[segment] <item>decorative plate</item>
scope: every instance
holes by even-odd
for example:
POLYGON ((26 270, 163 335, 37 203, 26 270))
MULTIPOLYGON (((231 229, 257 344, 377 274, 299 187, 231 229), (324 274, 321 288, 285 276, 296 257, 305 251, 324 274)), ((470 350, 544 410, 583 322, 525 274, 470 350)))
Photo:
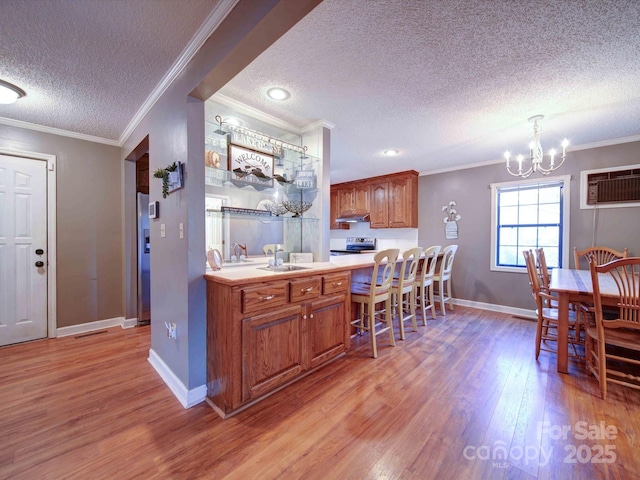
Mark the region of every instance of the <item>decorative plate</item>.
POLYGON ((208 150, 205 153, 205 165, 209 167, 218 168, 220 168, 221 164, 221 161, 219 153, 214 151, 208 150))
POLYGON ((218 249, 212 249, 207 252, 207 260, 210 267, 214 270, 220 270, 222 265, 222 255, 218 249))

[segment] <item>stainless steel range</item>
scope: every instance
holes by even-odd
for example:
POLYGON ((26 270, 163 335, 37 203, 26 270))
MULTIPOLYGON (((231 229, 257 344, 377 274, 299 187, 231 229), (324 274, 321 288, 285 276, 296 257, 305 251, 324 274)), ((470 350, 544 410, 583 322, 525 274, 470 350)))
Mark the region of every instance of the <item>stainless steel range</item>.
POLYGON ((376 250, 376 239, 369 237, 347 237, 346 242, 346 246, 345 250, 330 250, 330 255, 334 256, 356 254, 365 253, 376 250))

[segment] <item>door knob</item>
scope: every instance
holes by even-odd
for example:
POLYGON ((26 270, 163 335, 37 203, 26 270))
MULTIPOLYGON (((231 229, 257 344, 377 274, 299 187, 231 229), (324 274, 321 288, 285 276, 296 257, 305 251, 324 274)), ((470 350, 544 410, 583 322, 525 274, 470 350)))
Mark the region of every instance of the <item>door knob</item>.
POLYGON ((42 255, 44 254, 44 250, 42 249, 36 249, 36 252, 35 250, 36 255, 42 255))
POLYGON ((35 266, 38 267, 42 267, 44 266, 44 262, 42 261, 37 261, 36 263, 35 261, 35 266))

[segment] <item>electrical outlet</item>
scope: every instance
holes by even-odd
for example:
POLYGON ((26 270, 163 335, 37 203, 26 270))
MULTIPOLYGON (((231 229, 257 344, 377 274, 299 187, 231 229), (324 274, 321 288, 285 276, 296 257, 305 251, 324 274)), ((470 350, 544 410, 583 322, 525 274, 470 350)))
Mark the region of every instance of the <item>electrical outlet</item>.
POLYGON ((176 322, 165 322, 165 325, 167 329, 167 337, 174 339, 178 338, 177 337, 177 327, 175 323, 176 322))

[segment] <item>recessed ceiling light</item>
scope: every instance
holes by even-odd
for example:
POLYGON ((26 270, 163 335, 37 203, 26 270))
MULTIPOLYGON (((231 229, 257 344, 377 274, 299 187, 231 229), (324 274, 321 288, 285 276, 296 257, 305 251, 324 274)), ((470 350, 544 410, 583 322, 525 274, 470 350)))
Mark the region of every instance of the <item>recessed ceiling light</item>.
POLYGON ((27 94, 23 90, 16 86, 10 83, 0 80, 0 104, 12 104, 20 98, 25 96, 27 94))
POLYGON ((284 100, 288 98, 289 98, 290 94, 287 90, 284 89, 279 87, 273 87, 275 88, 271 88, 267 91, 267 95, 271 98, 275 100, 284 100))
POLYGON ((395 149, 388 149, 384 151, 383 154, 387 156, 395 156, 399 154, 400 153, 399 150, 395 149))

